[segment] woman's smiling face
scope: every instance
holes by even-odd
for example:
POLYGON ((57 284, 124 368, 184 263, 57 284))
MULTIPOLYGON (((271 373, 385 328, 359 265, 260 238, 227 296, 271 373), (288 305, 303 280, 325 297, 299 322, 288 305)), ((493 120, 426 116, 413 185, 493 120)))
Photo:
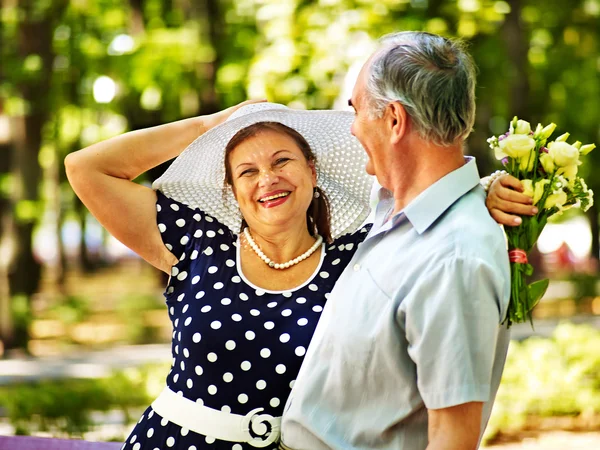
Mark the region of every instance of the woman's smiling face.
POLYGON ((232 181, 232 187, 244 218, 251 228, 262 227, 294 227, 302 223, 306 228, 306 212, 313 198, 313 190, 316 185, 316 172, 313 162, 308 161, 294 140, 286 134, 270 130, 263 130, 240 143, 230 152, 228 160, 232 181))

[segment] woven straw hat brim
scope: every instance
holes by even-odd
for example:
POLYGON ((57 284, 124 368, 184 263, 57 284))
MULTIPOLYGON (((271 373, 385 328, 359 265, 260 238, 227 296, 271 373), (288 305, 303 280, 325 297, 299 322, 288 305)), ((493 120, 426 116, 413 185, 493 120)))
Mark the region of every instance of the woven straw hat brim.
POLYGON ((370 211, 369 201, 373 180, 365 171, 367 156, 359 141, 349 132, 354 116, 352 112, 327 110, 311 111, 292 110, 280 104, 258 103, 241 108, 225 122, 203 134, 187 147, 160 178, 153 183, 153 188, 162 191, 166 196, 203 211, 219 220, 234 233, 240 233, 241 217, 238 205, 229 186, 225 186, 224 150, 230 139, 241 129, 258 122, 279 122, 296 130, 307 140, 317 159, 317 183, 325 192, 330 200, 332 237, 337 237, 353 231, 364 222, 370 211))

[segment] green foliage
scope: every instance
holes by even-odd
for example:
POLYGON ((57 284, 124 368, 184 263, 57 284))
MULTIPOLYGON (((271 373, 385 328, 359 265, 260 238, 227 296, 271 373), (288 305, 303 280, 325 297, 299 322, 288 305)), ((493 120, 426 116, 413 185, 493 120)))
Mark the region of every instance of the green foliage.
POLYGON ((64 299, 51 309, 51 314, 66 324, 73 325, 82 322, 88 318, 91 312, 90 304, 83 298, 76 296, 66 296, 64 299))
POLYGON ((581 273, 574 273, 569 275, 569 281, 573 282, 574 288, 573 298, 576 302, 580 302, 585 299, 590 298, 596 297, 598 293, 598 278, 596 275, 581 273))
MULTIPOLYGON (((600 332, 587 325, 575 325, 566 323, 558 326, 551 339, 531 338, 521 342, 512 342, 503 377, 486 434, 486 439, 490 439, 501 430, 505 432, 516 431, 521 428, 529 416, 543 417, 600 414, 600 332)), ((161 391, 169 364, 163 364, 119 371, 104 379, 57 380, 0 387, 0 407, 5 408, 11 423, 22 434, 29 434, 35 431, 49 431, 57 435, 80 436, 92 427, 91 412, 121 410, 128 422, 161 391)))
POLYGON ((11 424, 16 430, 16 434, 29 434, 40 431, 47 431, 56 436, 64 435, 80 437, 93 427, 92 412, 122 411, 127 422, 131 422, 133 412, 146 407, 156 394, 156 385, 159 378, 164 380, 165 366, 159 366, 149 366, 117 372, 104 379, 85 379, 51 380, 0 387, 0 406, 5 408, 11 424))
MULTIPOLYGON (((152 0, 128 3, 117 0, 3 2, 0 17, 0 112, 15 119, 40 117, 43 139, 39 149, 41 170, 34 165, 10 177, 0 172, 0 195, 15 199, 15 214, 21 221, 39 224, 43 217, 62 217, 74 209, 71 193, 61 190, 62 202, 53 202, 53 189, 39 189, 43 198, 19 198, 23 186, 42 185, 42 177, 56 177, 59 183, 66 183, 61 161, 68 153, 123 132, 209 112, 251 98, 264 98, 302 108, 329 108, 348 94, 345 78, 349 69, 356 70, 372 51, 380 35, 399 30, 422 30, 466 39, 478 67, 477 120, 467 151, 476 156, 482 173, 489 173, 493 166, 484 138, 505 128, 514 113, 542 123, 554 122, 586 143, 600 140, 600 108, 594 99, 600 98, 600 80, 598 72, 600 0, 548 0, 542 4, 533 0, 480 0, 458 1, 436 0, 224 0, 205 2, 152 0), (93 88, 99 77, 108 77, 115 82, 115 96, 107 103, 98 103, 93 88)), ((14 134, 14 155, 28 145, 34 130, 14 134)), ((30 152, 26 158, 0 158, 0 170, 6 171, 10 161, 37 161, 30 152)), ((600 165, 600 151, 590 155, 589 174, 600 165)), ((600 192, 600 177, 588 177, 590 188, 600 192)))
POLYGON ((17 295, 12 297, 11 302, 11 308, 14 322, 15 326, 19 326, 25 329, 28 327, 31 322, 32 318, 32 312, 26 297, 25 295, 17 295))
POLYGON ((529 416, 547 417, 552 416, 573 416, 595 414, 600 414, 600 331, 586 325, 576 325, 565 323, 557 327, 551 339, 530 338, 520 343, 511 341, 507 362, 486 435, 489 439, 500 431, 518 430, 529 416))
POLYGON ((40 213, 40 209, 38 203, 34 201, 28 200, 21 200, 16 204, 15 209, 15 214, 17 221, 22 222, 33 222, 38 218, 40 213))
POLYGON ((126 326, 126 332, 127 342, 134 344, 144 344, 153 343, 158 341, 158 329, 148 324, 143 313, 147 311, 155 310, 159 308, 164 309, 164 304, 156 296, 146 295, 135 295, 122 298, 117 304, 116 314, 126 326))
MULTIPOLYGON (((298 0, 221 0, 213 7, 155 0, 141 3, 139 11, 132 2, 106 1, 70 2, 55 22, 52 35, 53 79, 49 108, 61 135, 59 151, 72 151, 75 135, 83 135, 88 127, 103 121, 101 114, 77 114, 77 110, 111 111, 125 118, 133 129, 196 114, 205 108, 229 105, 251 96, 312 108, 329 108, 342 90, 343 75, 351 65, 365 61, 379 35, 398 30, 422 30, 467 39, 480 70, 478 97, 484 119, 478 125, 486 135, 497 131, 491 128, 513 114, 510 91, 520 78, 526 76, 528 115, 535 121, 559 123, 587 141, 597 140, 600 108, 589 100, 600 94, 597 72, 599 0, 547 1, 542 7, 532 0, 521 1, 521 41, 508 44, 521 46, 525 59, 515 60, 503 34, 517 3, 510 1, 477 0, 468 2, 388 0, 383 1, 345 0, 308 1, 298 0), (97 105, 92 94, 94 81, 103 74, 117 82, 117 96, 108 106, 97 105)), ((33 53, 21 58, 17 51, 18 32, 25 16, 22 8, 13 4, 2 7, 2 48, 3 62, 0 97, 8 114, 21 114, 29 108, 20 92, 24 81, 33 82, 44 70, 45 55, 33 53)), ((31 18, 42 18, 59 11, 48 2, 35 2, 31 18)), ((486 144, 472 140, 474 152, 483 151, 486 144)), ((108 136, 97 132, 94 139, 102 139, 108 136)))

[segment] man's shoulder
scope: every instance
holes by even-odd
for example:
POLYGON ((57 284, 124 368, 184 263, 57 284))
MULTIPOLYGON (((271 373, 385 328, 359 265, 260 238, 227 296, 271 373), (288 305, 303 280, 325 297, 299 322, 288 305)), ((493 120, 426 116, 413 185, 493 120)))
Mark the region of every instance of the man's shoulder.
POLYGON ((438 220, 429 231, 439 247, 441 253, 447 253, 453 256, 494 263, 504 264, 506 257, 506 243, 504 234, 501 228, 491 217, 485 205, 485 195, 477 189, 473 189, 457 200, 438 220))
MULTIPOLYGON (((439 223, 435 225, 438 233, 441 229, 454 234, 460 237, 467 238, 469 235, 473 237, 485 237, 498 244, 504 243, 504 234, 499 224, 494 221, 485 205, 485 195, 477 189, 473 189, 457 200, 440 218, 439 223)), ((465 239, 469 242, 473 241, 471 239, 465 239)))
MULTIPOLYGON (((490 298, 496 302, 488 305, 495 305, 500 312, 500 316, 504 317, 510 290, 510 268, 504 233, 501 228, 491 217, 485 205, 485 196, 476 189, 469 192, 456 201, 427 232, 427 241, 428 259, 420 269, 422 273, 430 274, 425 277, 415 277, 416 283, 420 284, 435 279, 438 286, 443 286, 442 277, 451 284, 455 283, 467 285, 472 289, 480 289, 481 283, 491 289, 488 293, 494 293, 490 298)), ((417 239, 415 246, 420 246, 417 239)))

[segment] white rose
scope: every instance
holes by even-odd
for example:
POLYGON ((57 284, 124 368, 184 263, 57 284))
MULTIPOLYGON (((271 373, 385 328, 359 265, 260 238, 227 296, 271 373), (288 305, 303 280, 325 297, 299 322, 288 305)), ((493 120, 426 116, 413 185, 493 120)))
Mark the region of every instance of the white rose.
POLYGON ((527 135, 513 134, 506 137, 498 143, 502 152, 507 156, 517 159, 528 157, 535 147, 535 140, 527 135))
POLYGON ((553 159, 555 164, 560 167, 572 166, 578 164, 579 160, 579 150, 573 146, 565 142, 557 142, 555 141, 548 146, 549 154, 553 159))

